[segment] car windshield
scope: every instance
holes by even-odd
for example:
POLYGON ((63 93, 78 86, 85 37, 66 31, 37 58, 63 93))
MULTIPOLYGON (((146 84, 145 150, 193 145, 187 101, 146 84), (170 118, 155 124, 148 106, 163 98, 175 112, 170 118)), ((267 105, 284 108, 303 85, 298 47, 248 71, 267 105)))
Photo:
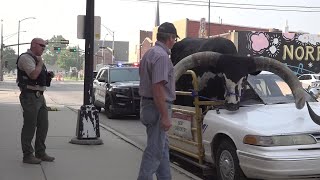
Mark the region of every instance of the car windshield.
POLYGON ((114 69, 110 69, 110 82, 114 82, 129 81, 138 81, 140 80, 139 73, 139 69, 137 68, 118 68, 114 69))
MULTIPOLYGON (((292 92, 287 84, 278 76, 274 74, 270 73, 263 73, 255 76, 251 75, 248 76, 247 80, 244 85, 243 94, 242 98, 243 96, 242 104, 278 104, 294 103, 294 98, 292 92)), ((308 101, 316 101, 310 95, 306 93, 306 99, 308 99, 308 101)))

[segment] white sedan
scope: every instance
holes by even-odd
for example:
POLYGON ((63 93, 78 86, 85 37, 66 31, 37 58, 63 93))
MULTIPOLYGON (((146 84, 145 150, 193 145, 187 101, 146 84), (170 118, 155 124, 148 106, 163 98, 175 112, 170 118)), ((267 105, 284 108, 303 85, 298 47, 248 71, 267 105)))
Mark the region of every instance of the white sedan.
MULTIPOLYGON (((217 168, 218 179, 227 180, 236 180, 249 178, 262 179, 302 179, 313 178, 320 179, 320 126, 314 123, 310 117, 306 106, 301 110, 296 109, 293 96, 288 86, 278 76, 271 73, 264 72, 256 76, 249 76, 242 95, 241 106, 238 112, 232 112, 222 109, 218 111, 214 110, 208 111, 203 120, 203 140, 205 151, 205 161, 215 164, 217 168)), ((320 115, 320 104, 311 97, 306 97, 315 112, 320 115)))
POLYGON ((300 78, 298 78, 301 83, 303 88, 308 89, 311 87, 312 83, 320 80, 320 74, 304 74, 302 75, 298 77, 300 78))

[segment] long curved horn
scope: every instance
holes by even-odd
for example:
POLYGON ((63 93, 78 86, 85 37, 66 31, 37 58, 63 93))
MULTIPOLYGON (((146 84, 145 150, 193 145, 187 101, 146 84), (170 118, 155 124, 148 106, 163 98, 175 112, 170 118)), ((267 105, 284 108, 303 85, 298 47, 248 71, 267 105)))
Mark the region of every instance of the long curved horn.
POLYGON ((192 54, 184 58, 180 61, 174 66, 175 79, 176 83, 177 81, 187 70, 192 69, 199 66, 209 66, 216 67, 217 62, 221 54, 219 53, 207 51, 203 52, 200 52, 192 54))
POLYGON ((311 118, 316 124, 320 125, 320 116, 319 116, 313 111, 308 102, 306 102, 307 104, 308 111, 311 118))
POLYGON ((282 63, 277 60, 271 58, 263 57, 253 57, 256 67, 255 71, 268 71, 273 73, 277 75, 283 79, 289 86, 292 92, 295 99, 295 104, 297 109, 302 109, 304 106, 306 101, 305 92, 300 82, 293 72, 286 66, 282 63))

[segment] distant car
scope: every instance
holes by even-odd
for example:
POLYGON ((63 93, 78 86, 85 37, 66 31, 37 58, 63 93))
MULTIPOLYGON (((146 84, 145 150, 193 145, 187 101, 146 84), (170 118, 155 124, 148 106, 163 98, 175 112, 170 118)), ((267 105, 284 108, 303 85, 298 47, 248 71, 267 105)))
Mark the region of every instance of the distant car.
POLYGON ((320 74, 304 74, 298 77, 301 83, 302 83, 302 87, 306 89, 309 89, 311 87, 311 83, 317 81, 319 81, 320 79, 320 74))
POLYGON ((307 89, 307 90, 311 96, 312 95, 315 99, 317 99, 319 98, 320 88, 320 81, 314 81, 316 82, 312 82, 310 88, 307 89))
POLYGON ((93 99, 94 105, 100 112, 103 107, 105 110, 106 116, 109 118, 116 118, 123 115, 134 115, 139 116, 140 112, 140 97, 138 92, 140 79, 139 74, 139 68, 130 64, 124 65, 118 64, 120 65, 108 65, 101 68, 98 72, 96 77, 93 82, 93 89, 94 95, 93 99))

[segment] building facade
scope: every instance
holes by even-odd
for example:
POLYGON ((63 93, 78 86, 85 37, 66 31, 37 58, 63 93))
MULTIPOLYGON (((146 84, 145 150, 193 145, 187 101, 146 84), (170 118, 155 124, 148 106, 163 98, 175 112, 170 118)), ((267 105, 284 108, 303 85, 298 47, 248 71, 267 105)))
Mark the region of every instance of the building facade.
POLYGON ((127 41, 95 41, 94 48, 94 60, 93 65, 94 63, 94 70, 96 66, 97 67, 100 67, 101 65, 105 65, 113 63, 122 62, 128 62, 129 58, 129 42, 127 41))

